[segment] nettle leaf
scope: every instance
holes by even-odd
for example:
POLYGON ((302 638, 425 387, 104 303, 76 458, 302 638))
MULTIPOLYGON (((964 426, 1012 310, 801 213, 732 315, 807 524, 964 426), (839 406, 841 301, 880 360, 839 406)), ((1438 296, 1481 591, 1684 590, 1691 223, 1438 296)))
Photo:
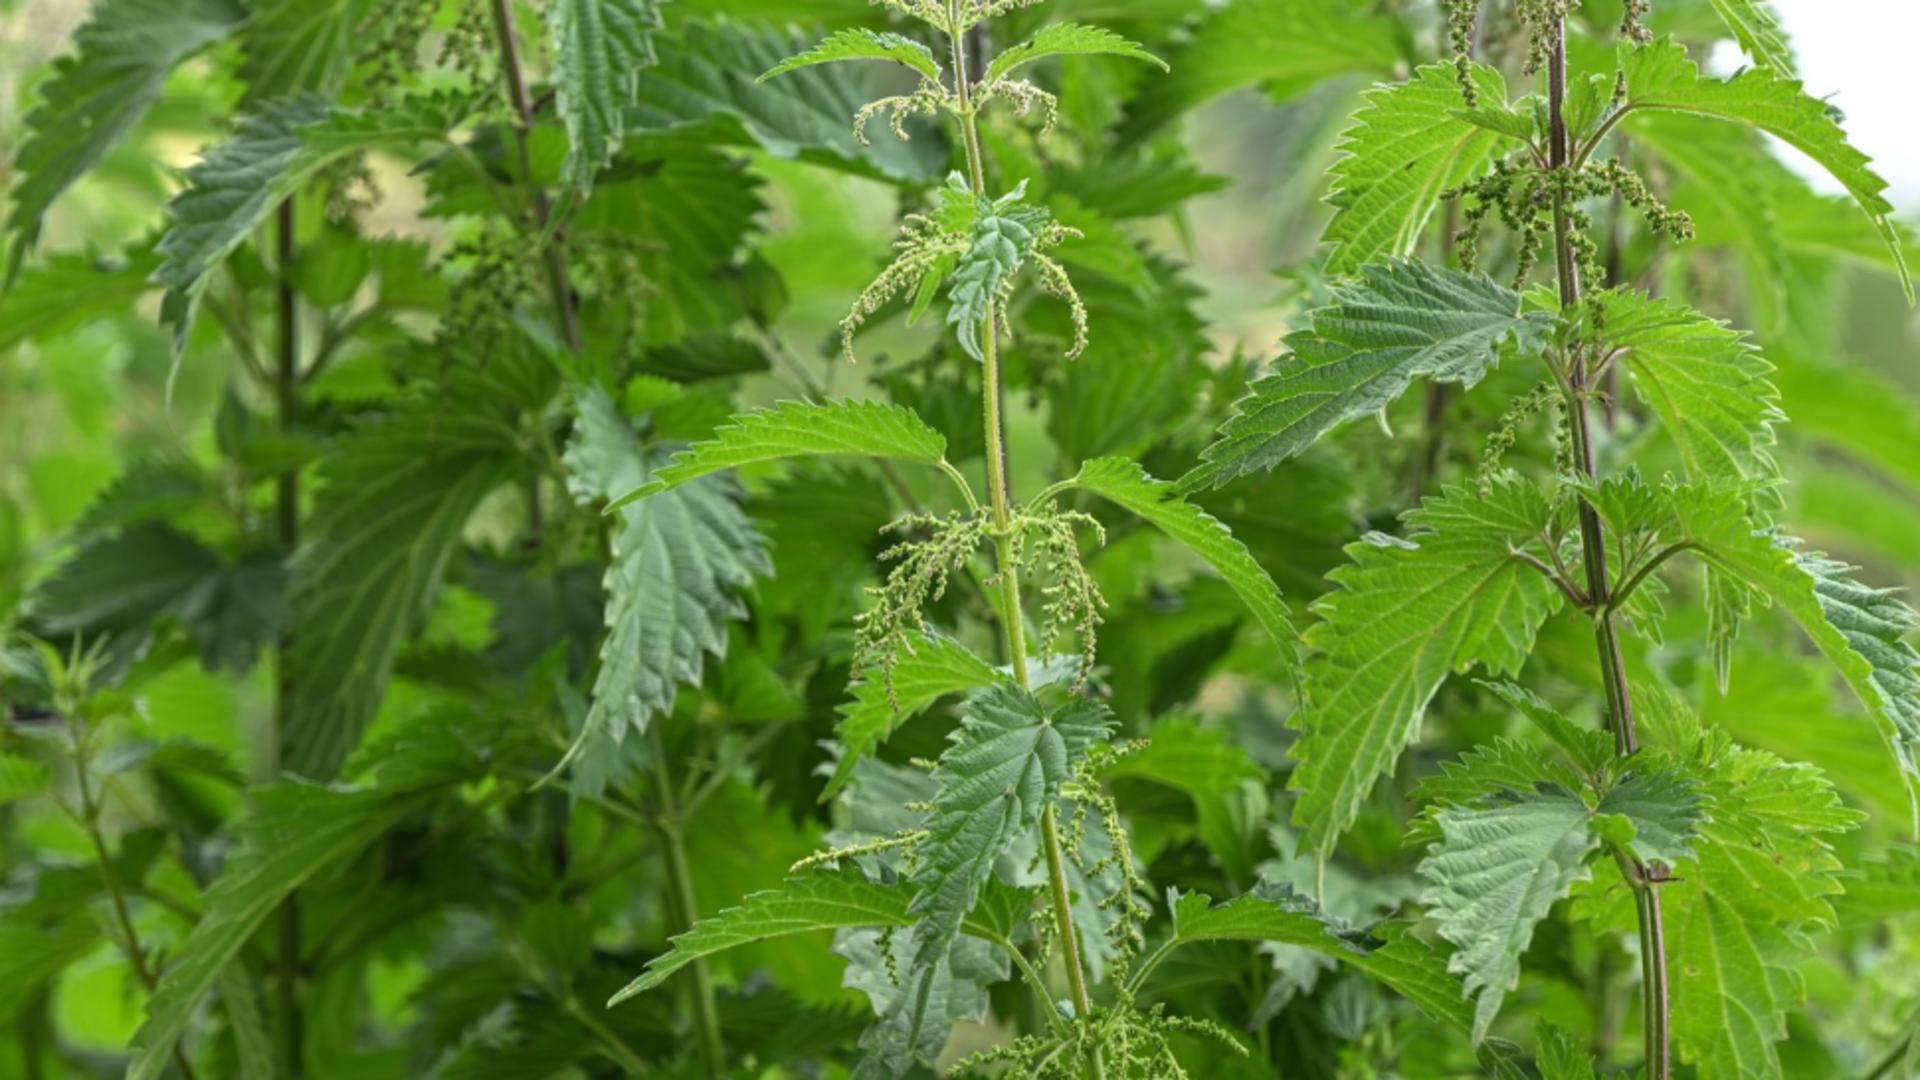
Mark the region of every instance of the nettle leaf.
POLYGON ((424 623, 466 522, 482 499, 504 479, 516 453, 509 431, 480 407, 464 401, 452 409, 423 404, 398 409, 390 418, 361 427, 343 439, 321 469, 322 484, 305 543, 293 561, 292 606, 299 629, 286 660, 290 685, 287 742, 287 768, 310 777, 332 777, 380 708, 401 642, 424 623))
POLYGON ((1666 516, 1652 528, 1669 543, 1685 543, 1714 572, 1779 605, 1803 630, 1863 703, 1907 780, 1911 799, 1920 779, 1920 654, 1905 638, 1920 626, 1920 617, 1895 591, 1864 586, 1851 577, 1852 568, 1817 553, 1796 553, 1792 542, 1756 527, 1749 519, 1738 489, 1694 486, 1669 488, 1661 493, 1660 511, 1666 516))
POLYGON ((171 1053, 199 1002, 284 897, 315 877, 367 848, 400 819, 454 785, 486 775, 496 760, 477 743, 470 719, 434 713, 403 728, 381 746, 382 758, 368 785, 352 788, 321 787, 289 782, 254 791, 251 810, 237 822, 238 846, 204 896, 204 913, 165 972, 147 1004, 147 1018, 133 1038, 128 1080, 158 1080, 171 1065, 171 1053))
POLYGON ((922 924, 912 967, 930 971, 945 959, 967 913, 973 908, 1000 855, 1038 826, 1043 812, 1053 805, 1065 780, 1092 744, 1108 736, 1113 724, 1106 707, 1079 697, 1051 711, 1032 692, 1009 682, 976 694, 963 709, 961 722, 932 775, 936 788, 912 880, 916 890, 910 911, 922 924))
POLYGON ((614 995, 606 1004, 610 1008, 661 985, 678 970, 706 956, 780 936, 863 927, 895 927, 911 925, 909 892, 903 887, 870 882, 858 869, 850 867, 836 873, 813 873, 792 878, 782 888, 755 893, 672 939, 672 950, 649 961, 643 974, 614 995))
POLYGON ((135 305, 151 287, 149 277, 159 261, 147 250, 130 251, 125 258, 106 259, 75 254, 59 254, 45 260, 13 280, 0 297, 0 354, 4 354, 24 342, 49 340, 95 320, 136 311, 135 305))
POLYGON ((848 961, 843 984, 866 995, 879 1017, 858 1040, 861 1054, 852 1073, 853 1080, 895 1080, 932 1066, 944 1049, 957 1022, 985 1020, 990 1004, 988 988, 1008 978, 1011 964, 1003 951, 982 941, 966 938, 957 939, 938 963, 902 976, 897 957, 919 955, 929 930, 917 925, 887 936, 877 930, 849 930, 837 935, 834 951, 848 961))
POLYGON ((1784 75, 1795 75, 1796 65, 1791 45, 1781 25, 1780 18, 1770 0, 1709 0, 1744 52, 1756 63, 1770 68, 1784 75))
POLYGON ((912 142, 901 142, 884 129, 871 133, 872 147, 862 147, 852 136, 850 121, 868 100, 866 70, 828 65, 790 72, 775 87, 755 82, 748 73, 772 68, 806 43, 792 33, 723 20, 713 23, 690 21, 681 26, 673 47, 665 50, 658 64, 639 73, 640 93, 629 123, 630 129, 663 130, 698 124, 703 137, 756 146, 779 157, 798 158, 827 167, 887 180, 936 181, 951 166, 937 127, 916 133, 912 142))
POLYGON ((567 132, 570 147, 561 172, 567 188, 583 196, 590 191, 596 174, 614 158, 627 131, 627 112, 638 99, 639 71, 656 63, 654 36, 664 25, 656 0, 550 0, 546 14, 552 61, 555 110, 567 132))
POLYGON ((1920 846, 1893 847, 1880 856, 1867 859, 1853 869, 1846 880, 1845 895, 1836 902, 1837 913, 1843 926, 1854 928, 1878 927, 1893 919, 1911 916, 1920 911, 1920 846))
POLYGON ((0 753, 0 807, 41 793, 48 788, 49 774, 45 766, 33 760, 11 753, 0 753))
POLYGON ((144 116, 158 98, 169 75, 183 60, 224 39, 246 14, 237 0, 105 0, 94 5, 88 22, 73 33, 74 53, 54 63, 52 76, 40 84, 40 103, 24 116, 23 135, 13 162, 13 205, 5 226, 13 235, 5 278, 9 287, 38 238, 45 213, 59 195, 100 162, 144 116))
POLYGON ((1110 500, 1185 545, 1217 571, 1282 650, 1283 662, 1291 673, 1297 666, 1297 637, 1276 584, 1225 524, 1177 495, 1174 484, 1151 477, 1141 466, 1127 458, 1097 458, 1084 464, 1071 484, 1110 500))
POLYGON ((1602 837, 1631 853, 1643 863, 1661 863, 1670 867, 1693 855, 1693 839, 1707 812, 1699 783, 1676 769, 1657 768, 1636 768, 1606 792, 1598 804, 1597 815, 1616 815, 1632 827, 1627 833, 1602 830, 1602 837))
POLYGON ((1433 883, 1422 898, 1440 934, 1458 947, 1448 963, 1448 970, 1462 975, 1464 996, 1476 1003, 1471 1035, 1476 1043, 1485 1038, 1507 992, 1518 984, 1521 958, 1537 924, 1576 881, 1590 876, 1584 860, 1601 843, 1590 827, 1593 811, 1575 794, 1553 785, 1531 791, 1502 793, 1477 806, 1445 809, 1436 816, 1443 839, 1420 864, 1420 874, 1433 883))
POLYGON ((1779 479, 1779 469, 1772 455, 1775 423, 1786 419, 1779 407, 1779 394, 1768 378, 1773 369, 1742 334, 1681 304, 1634 291, 1610 292, 1601 299, 1607 346, 1624 351, 1621 360, 1639 397, 1660 415, 1663 431, 1674 440, 1689 477, 1697 482, 1764 483, 1779 479))
MULTIPOLYGON (((1613 739, 1607 732, 1575 725, 1531 691, 1510 682, 1484 679, 1480 684, 1530 720, 1586 774, 1596 776, 1603 772, 1614 756, 1613 739)), ((1507 785, 1520 790, 1531 785, 1507 785)))
POLYGON ((979 198, 973 222, 969 248, 959 260, 950 277, 948 325, 955 327, 963 350, 976 361, 984 360, 980 336, 990 305, 1002 300, 1012 281, 1034 250, 1042 230, 1052 221, 1048 209, 1020 202, 1025 184, 1020 189, 995 201, 979 198))
POLYGON ((842 754, 822 796, 823 801, 838 793, 853 777, 854 771, 898 726, 946 696, 986 689, 1002 677, 994 668, 952 639, 929 632, 914 636, 910 646, 898 655, 891 673, 891 693, 887 680, 863 677, 851 686, 852 699, 842 706, 835 731, 842 748, 842 754))
POLYGON ((1289 98, 1340 75, 1359 74, 1390 77, 1402 58, 1399 24, 1360 0, 1242 0, 1217 11, 1197 27, 1184 47, 1170 55, 1172 74, 1132 101, 1121 131, 1122 142, 1144 141, 1161 127, 1206 102, 1238 89, 1261 85, 1275 99, 1289 98))
POLYGON ((247 88, 244 105, 250 109, 271 101, 308 93, 330 101, 337 97, 354 64, 364 20, 373 9, 374 0, 260 0, 253 7, 241 38, 241 78, 247 88))
MULTIPOLYGON (((650 288, 638 305, 644 328, 644 344, 653 348, 682 345, 692 338, 722 336, 749 311, 741 280, 741 250, 756 218, 768 209, 760 198, 760 181, 738 156, 685 139, 633 139, 624 150, 622 169, 601 179, 592 198, 573 215, 568 227, 582 234, 603 233, 628 237, 637 245, 637 269, 650 288)), ((472 194, 488 201, 482 212, 492 212, 491 198, 481 187, 472 194)))
POLYGON ((1659 110, 1692 113, 1750 125, 1777 137, 1815 160, 1846 188, 1879 231, 1893 257, 1910 303, 1914 294, 1891 204, 1885 197, 1886 181, 1870 168, 1871 159, 1850 144, 1831 107, 1806 93, 1801 82, 1767 67, 1752 68, 1726 80, 1705 77, 1680 44, 1668 39, 1643 47, 1621 47, 1620 62, 1629 90, 1622 111, 1659 110))
MULTIPOLYGON (((1337 147, 1344 155, 1331 167, 1328 200, 1336 209, 1322 237, 1329 246, 1327 272, 1336 276, 1354 273, 1371 261, 1412 256, 1442 193, 1482 174, 1510 140, 1470 120, 1463 114, 1464 100, 1454 65, 1434 63, 1417 68, 1412 80, 1369 88, 1337 147)), ((1481 101, 1505 103, 1508 97, 1505 81, 1496 69, 1475 63, 1470 70, 1481 101)))
POLYGON ((609 512, 712 473, 746 465, 797 457, 852 455, 936 465, 943 464, 947 440, 906 407, 878 402, 841 399, 820 403, 789 401, 737 416, 715 431, 715 437, 679 453, 646 482, 629 490, 610 492, 609 512))
POLYGON ((1239 476, 1271 467, 1301 452, 1333 427, 1384 409, 1420 377, 1471 388, 1511 349, 1523 352, 1542 348, 1553 318, 1541 312, 1523 312, 1520 295, 1482 275, 1398 260, 1361 268, 1359 279, 1334 287, 1332 304, 1311 313, 1309 328, 1290 334, 1272 373, 1254 382, 1202 456, 1205 461, 1180 482, 1184 489, 1222 485, 1239 476))
POLYGON ((418 98, 367 112, 329 108, 319 97, 301 96, 265 103, 259 112, 240 120, 235 136, 206 151, 201 162, 185 171, 185 188, 168 203, 169 226, 157 249, 164 259, 153 279, 166 288, 161 311, 163 321, 174 327, 175 353, 183 348, 200 297, 218 265, 251 235, 271 211, 334 160, 361 150, 442 141, 464 119, 469 103, 450 97, 418 98))
POLYGON ((1317 653, 1307 664, 1308 707, 1299 723, 1304 732, 1289 753, 1298 762, 1288 785, 1299 793, 1293 820, 1306 829, 1304 841, 1323 859, 1354 818, 1373 784, 1417 737, 1426 706, 1447 676, 1479 665, 1496 674, 1514 674, 1525 661, 1539 627, 1563 600, 1545 576, 1518 560, 1516 551, 1546 557, 1540 535, 1552 526, 1553 512, 1543 494, 1515 476, 1497 477, 1485 499, 1455 487, 1406 515, 1408 540, 1374 535, 1347 548, 1353 562, 1329 575, 1338 588, 1315 603, 1323 621, 1307 630, 1306 642, 1317 653))
POLYGON ((1827 838, 1856 826, 1863 816, 1845 807, 1818 769, 1784 761, 1767 752, 1738 747, 1722 732, 1701 733, 1689 716, 1691 746, 1682 747, 1678 762, 1689 770, 1712 805, 1712 816, 1694 843, 1698 858, 1681 864, 1660 892, 1667 920, 1672 986, 1673 1037, 1678 1056, 1705 1075, 1747 1078, 1780 1076, 1782 1066, 1775 1045, 1787 1036, 1786 1017, 1804 997, 1802 966, 1816 953, 1811 933, 1834 925, 1831 899, 1841 892, 1840 866, 1827 838))
MULTIPOLYGON (((1217 857, 1232 880, 1251 881, 1253 852, 1247 834, 1258 831, 1235 812, 1249 785, 1264 788, 1265 773, 1244 749, 1230 743, 1224 731, 1202 727, 1191 718, 1178 718, 1160 723, 1148 731, 1145 747, 1119 759, 1101 772, 1105 778, 1146 780, 1181 791, 1193 799, 1197 832, 1204 845, 1217 857)), ((1262 789, 1257 804, 1264 818, 1265 794, 1262 789)))
MULTIPOLYGON (((725 657, 728 624, 746 615, 740 594, 757 577, 773 572, 765 544, 740 507, 737 485, 715 476, 623 509, 605 581, 607 634, 589 711, 569 759, 586 752, 576 784, 593 793, 604 787, 617 748, 631 735, 643 734, 654 716, 670 709, 681 684, 699 685, 707 656, 725 657)), ((591 503, 646 482, 649 458, 632 428, 604 392, 594 389, 578 396, 576 432, 565 453, 569 488, 581 503, 591 503)))
POLYGON ((789 72, 819 64, 853 60, 876 60, 896 62, 910 68, 936 84, 942 79, 944 70, 926 45, 902 35, 856 28, 836 32, 808 51, 784 60, 759 76, 756 82, 763 82, 789 72))
POLYGON ((989 64, 982 78, 989 83, 1005 77, 1020 66, 1046 57, 1065 55, 1113 55, 1144 61, 1158 67, 1163 71, 1170 70, 1165 62, 1138 44, 1104 28, 1071 23, 1056 23, 1045 26, 1030 39, 1001 51, 989 64))
POLYGON ((1173 934, 1164 949, 1207 940, 1279 943, 1304 948, 1351 966, 1403 995, 1429 1016, 1466 1032, 1472 1018, 1463 1003, 1460 983, 1449 974, 1445 959, 1430 946, 1407 933, 1404 925, 1384 924, 1364 933, 1322 914, 1311 899, 1296 895, 1286 886, 1267 884, 1217 906, 1204 895, 1168 890, 1168 903, 1173 919, 1173 934))
POLYGON ((1541 1071, 1542 1080, 1596 1080, 1595 1065, 1583 1042, 1562 1029, 1542 1022, 1537 1029, 1538 1052, 1537 1061, 1541 1071))

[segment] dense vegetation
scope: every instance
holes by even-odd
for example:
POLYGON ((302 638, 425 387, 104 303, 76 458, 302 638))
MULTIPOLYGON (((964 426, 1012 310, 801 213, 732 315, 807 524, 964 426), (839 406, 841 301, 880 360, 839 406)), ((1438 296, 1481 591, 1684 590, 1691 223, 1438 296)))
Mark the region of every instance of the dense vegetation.
POLYGON ((1920 1071, 1920 620, 1896 587, 1920 579, 1920 380, 1907 368, 1912 238, 1837 110, 1808 88, 1765 0, 217 0, 103 0, 51 30, 69 4, 10 0, 8 172, 0 320, 0 1078, 891 1077, 1896 1077, 1920 1071))

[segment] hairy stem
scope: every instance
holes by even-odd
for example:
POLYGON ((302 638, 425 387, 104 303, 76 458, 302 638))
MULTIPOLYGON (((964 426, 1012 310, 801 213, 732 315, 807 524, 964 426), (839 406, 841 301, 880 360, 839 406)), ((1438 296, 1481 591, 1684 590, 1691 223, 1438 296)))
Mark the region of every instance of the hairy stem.
MULTIPOLYGON (((158 976, 149 964, 126 898, 126 892, 99 824, 100 805, 92 789, 88 738, 74 709, 61 709, 68 717, 69 732, 74 744, 78 792, 81 801, 80 816, 95 853, 98 867, 112 906, 120 945, 142 987, 151 995, 158 989, 158 976)), ((182 1043, 176 1040, 171 1053, 184 1080, 197 1080, 197 1074, 186 1055, 182 1043)))
MULTIPOLYGON (((666 758, 666 748, 657 717, 649 730, 657 816, 656 825, 665 855, 669 906, 676 935, 689 931, 700 916, 692 881, 691 867, 682 830, 684 821, 666 758)), ((704 962, 697 960, 689 966, 695 1025, 708 1076, 721 1077, 725 1070, 725 1056, 711 976, 704 962)))
MULTIPOLYGON (((1012 517, 1006 492, 1006 442, 1000 419, 1000 349, 995 304, 988 304, 981 332, 981 394, 987 439, 987 492, 993 515, 993 549, 996 575, 1000 580, 1000 627, 1006 636, 1006 656, 1021 687, 1032 683, 1027 668, 1027 632, 1020 609, 1020 569, 1014 560, 1014 543, 1008 531, 1012 517)), ((1041 815, 1041 832, 1046 850, 1046 882, 1073 998, 1073 1019, 1083 1025, 1092 1015, 1092 999, 1073 915, 1073 901, 1054 806, 1041 815)), ((979 128, 973 116, 973 94, 962 35, 949 35, 954 65, 954 90, 960 99, 960 134, 966 143, 966 163, 976 199, 987 191, 987 172, 979 148, 979 128)), ((1086 1067, 1094 1080, 1107 1080, 1098 1045, 1089 1042, 1086 1067)), ((948 25, 960 25, 960 0, 947 0, 948 25)))
MULTIPOLYGON (((277 277, 276 366, 274 385, 277 398, 279 427, 283 435, 291 435, 300 424, 302 405, 297 297, 291 276, 295 252, 297 221, 294 200, 289 198, 277 207, 274 236, 277 277)), ((298 1077, 304 1070, 304 1035, 300 996, 301 921, 298 892, 289 892, 275 913, 276 953, 274 985, 281 1066, 288 1077, 298 1077)), ((290 467, 277 477, 275 497, 278 542, 285 557, 291 559, 298 546, 300 535, 299 469, 290 467)), ((279 643, 275 688, 271 772, 277 780, 283 764, 291 702, 291 682, 286 660, 291 638, 284 634, 279 643)))
MULTIPOLYGON (((527 140, 534 123, 534 110, 520 58, 517 30, 511 0, 493 0, 492 11, 500 57, 500 65, 507 87, 510 102, 518 120, 515 141, 522 174, 529 184, 536 225, 544 241, 551 222, 551 207, 545 190, 533 183, 527 140)), ((569 350, 578 353, 582 346, 568 268, 557 237, 543 244, 543 259, 560 332, 569 350)))
MULTIPOLYGON (((1582 498, 1579 508, 1583 555, 1609 721, 1619 757, 1632 755, 1638 747, 1631 696, 1610 592, 1603 526, 1595 509, 1582 498)), ((1643 991, 1645 1068, 1652 1080, 1669 1080, 1671 1073, 1668 1030, 1669 996, 1662 914, 1658 890, 1636 864, 1627 875, 1635 890, 1644 979, 1643 991)), ((1548 75, 1550 131, 1550 166, 1557 172, 1572 168, 1565 111, 1567 77, 1564 23, 1557 18, 1550 27, 1548 75)), ((1588 402, 1592 388, 1584 351, 1576 344, 1567 359, 1566 381, 1572 392, 1568 414, 1576 466, 1589 481, 1597 478, 1588 402)), ((1565 194, 1555 193, 1554 236, 1560 301, 1563 311, 1570 311, 1580 304, 1581 290, 1565 194)))
MULTIPOLYGON (((1013 557, 1007 475, 1008 469, 1002 417, 1002 393, 997 340, 997 305, 988 302, 982 328, 982 388, 986 463, 997 572, 1002 595, 1002 625, 1010 665, 1017 683, 1023 687, 1030 685, 1018 569, 1013 557)), ((1071 905, 1071 896, 1055 809, 1050 804, 1043 813, 1042 830, 1048 866, 1050 899, 1075 1008, 1075 1023, 1085 1025, 1092 1015, 1092 1004, 1071 905)), ((985 196, 984 166, 962 34, 949 34, 959 117, 972 189, 976 197, 985 196)), ((1093 1080, 1105 1080, 1105 1069, 1098 1044, 1088 1041, 1087 1065, 1093 1080)), ((946 0, 950 27, 960 25, 961 0, 946 0)))

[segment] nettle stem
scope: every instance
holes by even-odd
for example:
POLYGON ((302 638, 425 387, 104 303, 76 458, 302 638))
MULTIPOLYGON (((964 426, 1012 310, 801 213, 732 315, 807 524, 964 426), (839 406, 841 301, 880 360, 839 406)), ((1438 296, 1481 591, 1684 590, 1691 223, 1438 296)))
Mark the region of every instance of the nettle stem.
MULTIPOLYGON (((1021 687, 1031 686, 1018 570, 1012 539, 1007 455, 1002 418, 1002 390, 998 352, 997 303, 988 301, 982 327, 982 388, 986 465, 996 569, 1002 600, 1001 624, 1013 677, 1021 687)), ((1071 893, 1055 806, 1045 807, 1041 825, 1048 871, 1050 901, 1072 995, 1076 1025, 1089 1023, 1093 1007, 1072 908, 1071 893)), ((961 0, 947 0, 949 37, 960 125, 970 180, 975 198, 985 197, 984 167, 961 24, 961 0)), ((1090 1075, 1096 1080, 1106 1080, 1100 1048, 1090 1042, 1087 1055, 1090 1075)))
MULTIPOLYGON (((92 789, 90 733, 84 730, 77 705, 60 709, 67 717, 70 737, 74 742, 77 789, 81 801, 80 816, 95 853, 98 868, 112 906, 122 949, 140 984, 150 996, 157 991, 159 980, 156 972, 149 962, 126 898, 126 892, 100 826, 101 805, 92 789)), ((184 1080, 197 1080, 197 1074, 186 1054, 183 1042, 175 1040, 172 1050, 172 1057, 184 1080)), ((28 1061, 37 1068, 37 1058, 31 1056, 28 1061)))
MULTIPOLYGON (((299 368, 298 299, 292 279, 297 237, 297 217, 294 199, 290 198, 278 205, 274 227, 277 325, 275 386, 280 433, 291 436, 300 425, 303 380, 299 368)), ((289 892, 276 911, 275 1001, 280 1023, 277 1028, 281 1064, 288 1077, 298 1077, 304 1070, 304 1035, 300 996, 301 962, 301 919, 298 892, 289 892)), ((277 539, 285 557, 291 559, 300 542, 299 470, 291 467, 278 476, 275 490, 277 539)), ((279 640, 275 686, 271 773, 278 780, 283 764, 291 702, 291 682, 286 659, 292 641, 285 635, 279 640)))
MULTIPOLYGON (((1607 706, 1607 719, 1620 757, 1627 757, 1639 749, 1631 696, 1611 595, 1604 531, 1596 510, 1583 498, 1578 509, 1586 579, 1607 706)), ((1669 997, 1662 913, 1658 888, 1639 863, 1624 859, 1622 869, 1635 891, 1644 980, 1643 994, 1645 1067, 1652 1080, 1669 1080, 1671 1073, 1669 1046, 1669 997)), ((1589 405, 1593 388, 1584 350, 1577 342, 1566 357, 1566 380, 1571 393, 1569 424, 1576 467, 1589 482, 1597 478, 1589 405)), ((1570 142, 1565 116, 1567 75, 1564 20, 1555 18, 1549 28, 1548 73, 1550 132, 1550 167, 1558 174, 1571 167, 1570 142)), ((1556 188, 1554 210, 1554 239, 1560 302, 1563 312, 1572 313, 1581 302, 1581 288, 1565 189, 1556 188)))
MULTIPOLYGON (((661 718, 656 717, 649 729, 657 825, 666 861, 669 909, 676 935, 689 932, 700 917, 684 835, 684 811, 677 799, 667 759, 667 750, 661 730, 661 718)), ((724 1076, 725 1055, 712 980, 706 964, 697 962, 689 966, 695 1024, 708 1076, 724 1076)))

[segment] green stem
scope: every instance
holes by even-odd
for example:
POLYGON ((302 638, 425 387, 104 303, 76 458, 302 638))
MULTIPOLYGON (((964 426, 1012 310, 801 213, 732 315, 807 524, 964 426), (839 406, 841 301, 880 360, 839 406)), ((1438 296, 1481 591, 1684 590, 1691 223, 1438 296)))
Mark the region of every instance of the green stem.
MULTIPOLYGON (((292 198, 283 201, 277 209, 274 233, 277 279, 276 362, 275 385, 281 434, 291 436, 301 424, 302 381, 299 369, 298 298, 291 278, 297 234, 296 208, 292 198)), ((304 1028, 300 997, 301 920, 298 892, 289 892, 275 912, 276 957, 274 983, 280 1061, 287 1077, 297 1077, 304 1072, 304 1028)), ((289 468, 277 477, 275 498, 278 542, 285 557, 291 560, 300 542, 300 497, 298 468, 289 468)), ((283 766, 292 690, 286 659, 291 644, 290 635, 280 639, 275 687, 272 774, 277 780, 283 766)))
POLYGON ((598 1038, 610 1056, 630 1075, 642 1075, 648 1072, 648 1065, 627 1042, 573 998, 569 996, 564 1000, 563 1007, 569 1015, 598 1038))
MULTIPOLYGON (((1617 756, 1631 756, 1638 748, 1630 690, 1610 591, 1604 531, 1596 510, 1583 497, 1578 508, 1583 554, 1610 727, 1614 733, 1617 756)), ((1635 891, 1644 980, 1642 997, 1645 1068, 1652 1080, 1670 1080, 1669 995, 1662 912, 1658 890, 1637 865, 1624 868, 1635 891)), ((1572 168, 1565 112, 1567 75, 1564 22, 1556 19, 1550 27, 1548 66, 1550 167, 1557 172, 1572 168)), ((1589 482, 1597 478, 1588 404, 1592 384, 1584 353, 1577 344, 1568 358, 1569 414, 1576 467, 1589 482)), ((1580 282, 1572 241, 1570 216, 1563 189, 1555 190, 1554 233, 1561 310, 1570 311, 1580 304, 1580 282)))
MULTIPOLYGON (((80 818, 94 850, 103 882, 108 893, 120 936, 120 945, 142 987, 151 995, 157 990, 158 978, 149 964, 126 898, 126 893, 99 825, 99 806, 92 789, 90 773, 90 745, 76 708, 64 708, 60 711, 68 717, 69 732, 74 744, 78 791, 81 799, 80 818)), ((197 1080, 197 1076, 180 1042, 175 1041, 171 1054, 185 1080, 197 1080)))
MULTIPOLYGON (((1018 568, 1013 552, 1007 459, 1002 416, 1002 390, 998 356, 996 304, 988 303, 982 329, 982 389, 986 464, 996 563, 1002 599, 1001 624, 1015 681, 1024 688, 1030 685, 1018 568)), ((1055 808, 1049 804, 1042 815, 1042 833, 1048 867, 1050 899, 1079 1026, 1090 1024, 1093 1007, 1071 905, 1071 895, 1055 808)), ((984 167, 962 34, 949 34, 960 125, 974 196, 985 197, 984 167)), ((1087 1060, 1092 1080, 1106 1080, 1100 1046, 1088 1039, 1087 1060)), ((946 0, 950 28, 960 26, 961 0, 946 0)))
MULTIPOLYGON (((534 124, 534 110, 520 58, 518 38, 511 0, 493 0, 492 11, 500 57, 500 66, 518 123, 515 139, 522 174, 531 189, 531 197, 538 234, 545 239, 551 223, 551 208, 545 190, 534 183, 527 141, 534 124)), ((570 351, 577 353, 581 350, 581 338, 574 306, 569 271, 557 236, 553 242, 543 244, 543 260, 562 338, 570 351)))
MULTIPOLYGON (((656 826, 661 838, 666 861, 670 905, 676 923, 675 934, 688 932, 699 918, 699 910, 692 882, 691 869, 682 831, 684 822, 666 761, 666 749, 657 717, 649 732, 651 743, 650 752, 658 811, 656 826)), ((689 965, 695 1024, 708 1076, 724 1076, 725 1056, 711 975, 703 961, 697 960, 689 965)))

